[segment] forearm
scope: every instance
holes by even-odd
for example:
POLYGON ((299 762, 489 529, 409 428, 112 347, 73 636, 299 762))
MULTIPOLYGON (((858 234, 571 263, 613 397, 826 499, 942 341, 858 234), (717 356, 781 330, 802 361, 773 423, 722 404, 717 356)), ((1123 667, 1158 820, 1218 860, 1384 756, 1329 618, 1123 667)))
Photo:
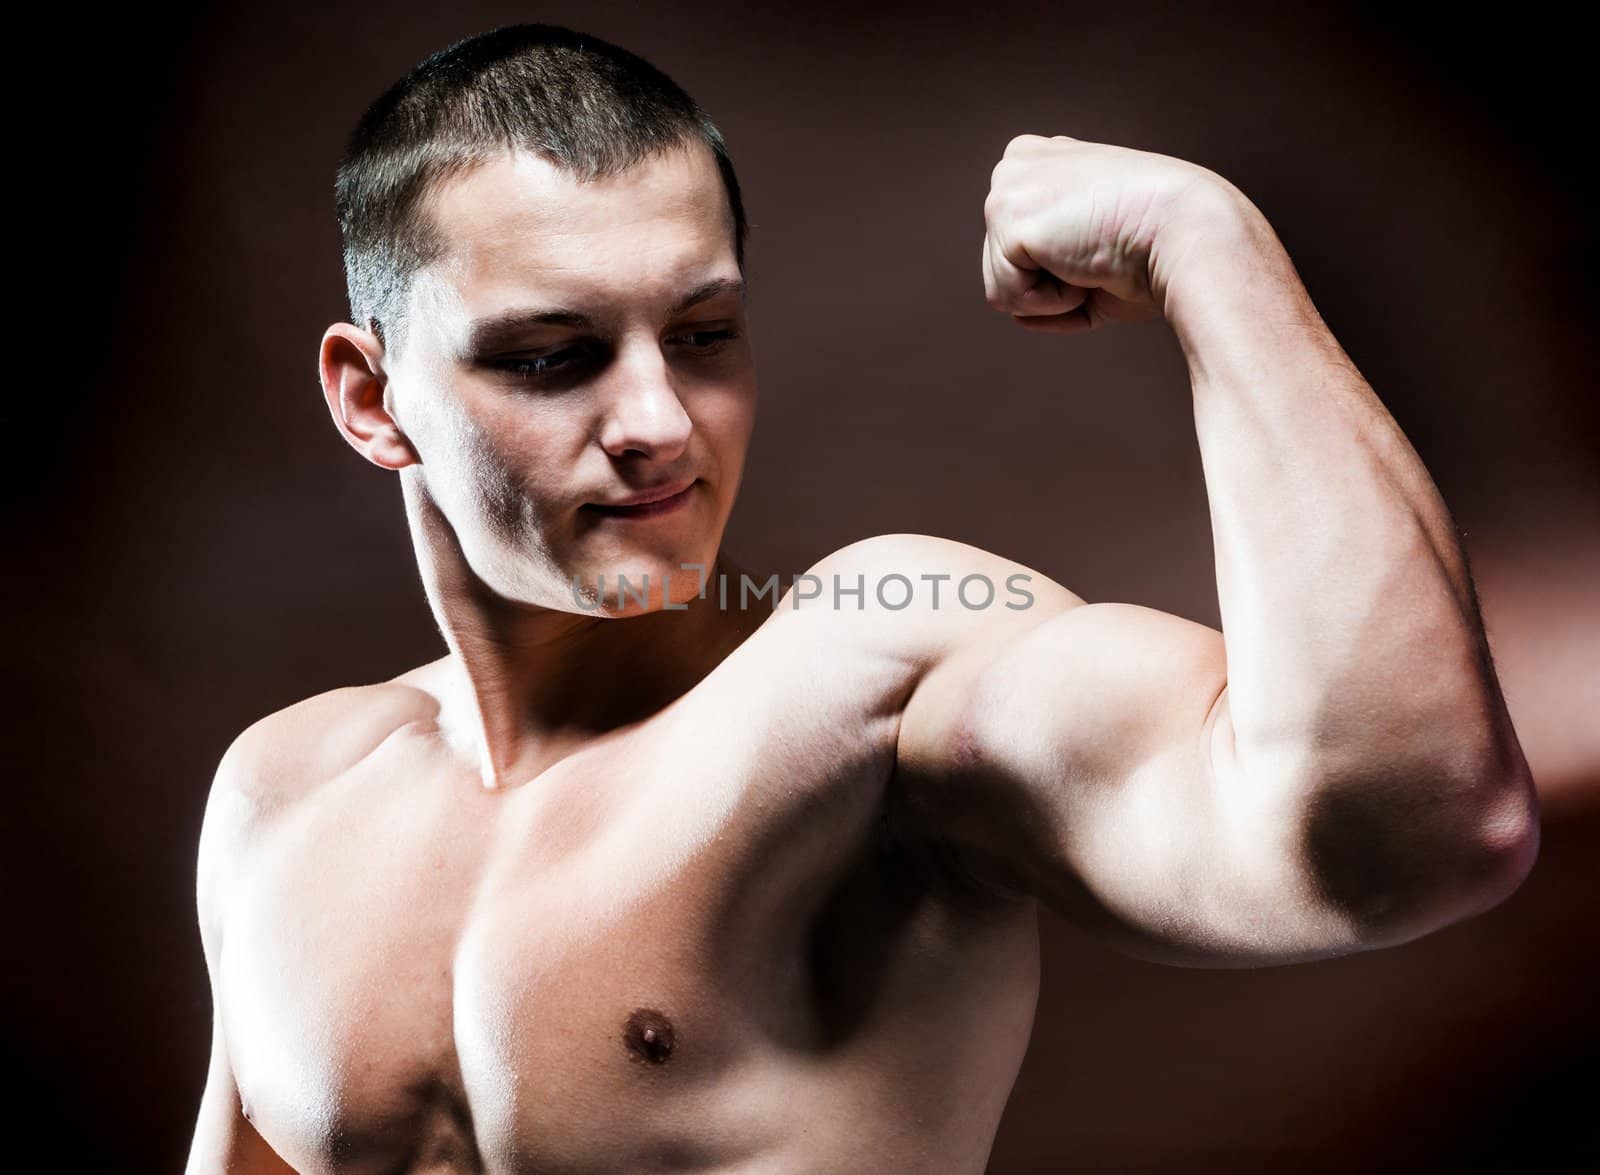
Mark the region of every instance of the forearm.
POLYGON ((1229 185, 1207 219, 1173 251, 1165 309, 1190 366, 1196 426, 1211 512, 1227 662, 1229 712, 1239 761, 1269 776, 1345 790, 1336 797, 1360 808, 1359 825, 1395 815, 1448 839, 1440 824, 1515 842, 1532 812, 1530 778, 1494 676, 1467 566, 1452 517, 1416 452, 1322 321, 1268 223, 1229 185))

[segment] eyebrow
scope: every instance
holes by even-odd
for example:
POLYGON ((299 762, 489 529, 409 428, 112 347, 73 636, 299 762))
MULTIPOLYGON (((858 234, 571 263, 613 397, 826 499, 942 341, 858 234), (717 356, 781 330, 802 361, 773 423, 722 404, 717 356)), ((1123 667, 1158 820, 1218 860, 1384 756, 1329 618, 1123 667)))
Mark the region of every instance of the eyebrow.
MULTIPOLYGON (((594 321, 582 311, 563 307, 536 308, 515 307, 472 322, 468 330, 466 354, 476 354, 509 336, 533 326, 552 325, 576 328, 594 328, 594 321)), ((702 302, 724 295, 735 295, 742 299, 746 297, 746 286, 744 280, 732 278, 716 278, 700 284, 686 293, 669 308, 669 316, 675 316, 702 302)))

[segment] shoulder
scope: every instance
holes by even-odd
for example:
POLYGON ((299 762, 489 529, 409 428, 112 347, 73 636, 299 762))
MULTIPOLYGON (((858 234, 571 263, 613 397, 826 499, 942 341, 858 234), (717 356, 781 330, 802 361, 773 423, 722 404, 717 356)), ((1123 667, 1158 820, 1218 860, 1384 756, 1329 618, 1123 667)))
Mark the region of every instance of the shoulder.
MULTIPOLYGON (((1035 567, 971 544, 916 532, 870 536, 831 552, 808 569, 812 599, 785 600, 783 607, 812 608, 851 647, 892 658, 909 669, 894 732, 894 766, 884 797, 881 829, 894 853, 919 880, 960 907, 986 911, 1013 906, 1015 889, 984 883, 949 830, 961 822, 947 797, 973 794, 974 788, 951 784, 987 680, 1014 667, 1022 638, 1048 621, 1086 605, 1081 597, 1035 567)), ((990 793, 991 809, 1005 797, 990 793)))
POLYGON ((307 698, 260 718, 238 733, 220 758, 207 796, 198 845, 197 886, 204 931, 209 909, 215 906, 244 850, 261 830, 313 790, 358 763, 396 731, 414 721, 426 721, 436 714, 438 706, 431 695, 408 680, 410 674, 387 682, 335 688, 307 698))
POLYGON ((914 532, 895 532, 868 536, 843 545, 812 564, 811 571, 851 568, 868 568, 890 570, 898 563, 910 563, 920 571, 936 565, 966 567, 992 563, 1000 557, 981 548, 944 537, 914 532))
POLYGON ((864 639, 891 642, 929 669, 975 644, 989 646, 1030 628, 1048 617, 1083 604, 1084 600, 1046 574, 1024 563, 967 543, 922 533, 898 532, 866 537, 832 551, 795 578, 779 605, 782 609, 832 617, 841 625, 855 628, 864 639))
POLYGON ((1042 594, 1057 602, 1080 599, 1048 576, 1023 563, 967 543, 928 534, 901 532, 875 535, 846 544, 811 565, 806 574, 822 577, 862 576, 867 577, 866 607, 887 611, 915 611, 925 604, 932 611, 937 597, 940 609, 982 611, 989 600, 1012 611, 1028 610, 1032 599, 1042 594), (907 586, 927 589, 912 593, 907 601, 907 586), (933 586, 941 589, 935 597, 933 586))
POLYGON ((255 807, 264 810, 295 799, 305 789, 334 777, 356 764, 402 726, 435 716, 438 705, 430 694, 401 677, 387 682, 334 688, 302 700, 256 720, 236 736, 220 760, 212 787, 235 792, 255 807))

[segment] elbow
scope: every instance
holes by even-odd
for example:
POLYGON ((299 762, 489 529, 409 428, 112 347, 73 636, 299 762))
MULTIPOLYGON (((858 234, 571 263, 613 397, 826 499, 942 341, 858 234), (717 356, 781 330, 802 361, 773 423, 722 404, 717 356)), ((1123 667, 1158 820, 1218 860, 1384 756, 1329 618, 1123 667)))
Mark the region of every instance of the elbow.
POLYGON ((1477 913, 1489 909, 1510 897, 1524 882, 1537 860, 1541 838, 1540 818, 1537 797, 1531 776, 1524 771, 1511 781, 1499 785, 1471 843, 1476 885, 1477 913))
POLYGON ((1406 941, 1490 910, 1511 896, 1531 873, 1540 845, 1539 810, 1532 780, 1525 768, 1512 776, 1449 781, 1389 773, 1312 790, 1304 827, 1304 855, 1323 899, 1347 920, 1364 946, 1384 946, 1406 941))

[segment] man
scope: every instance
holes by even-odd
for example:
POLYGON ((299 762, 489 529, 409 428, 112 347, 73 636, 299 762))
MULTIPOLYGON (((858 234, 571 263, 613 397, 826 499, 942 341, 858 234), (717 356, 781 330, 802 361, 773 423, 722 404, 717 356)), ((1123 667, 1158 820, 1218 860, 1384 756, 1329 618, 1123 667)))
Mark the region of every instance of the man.
POLYGON ((1535 793, 1490 662, 1471 580, 1448 513, 1417 455, 1321 321, 1270 226, 1238 189, 1213 172, 1173 158, 1059 136, 1013 138, 992 176, 981 265, 989 303, 1025 328, 1069 335, 1103 324, 1164 316, 1186 353, 1214 529, 1224 632, 1133 604, 1089 603, 1034 570, 976 548, 923 535, 877 535, 832 552, 773 600, 719 550, 754 420, 756 386, 743 281, 744 210, 720 134, 680 89, 635 56, 565 29, 517 25, 452 46, 402 78, 361 120, 338 181, 353 316, 323 336, 320 372, 335 425, 366 459, 398 473, 426 590, 449 652, 386 683, 329 691, 262 720, 240 735, 218 766, 198 852, 198 911, 214 998, 214 1044, 189 1171, 546 1171, 981 1172, 1029 1038, 1037 992, 1040 906, 1149 958, 1191 965, 1266 965, 1400 943, 1492 906, 1518 886, 1538 851, 1535 793))

